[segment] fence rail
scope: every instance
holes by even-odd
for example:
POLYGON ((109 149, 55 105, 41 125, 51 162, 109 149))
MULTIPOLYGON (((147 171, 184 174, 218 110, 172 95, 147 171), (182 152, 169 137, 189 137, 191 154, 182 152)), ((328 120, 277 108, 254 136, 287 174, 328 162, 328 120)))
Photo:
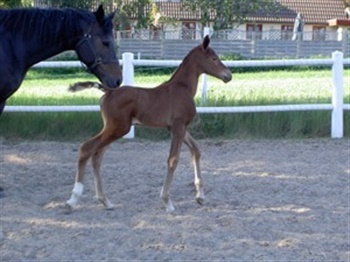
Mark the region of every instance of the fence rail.
MULTIPOLYGON (((290 105, 243 106, 236 107, 197 107, 197 113, 231 113, 260 112, 293 111, 327 110, 332 111, 331 138, 343 138, 343 110, 350 110, 350 104, 343 104, 343 69, 344 65, 350 65, 350 59, 343 59, 343 53, 336 51, 332 55, 332 59, 303 59, 281 60, 242 61, 225 61, 224 63, 229 67, 265 67, 278 66, 327 65, 332 67, 333 82, 332 97, 332 104, 312 104, 290 105)), ((134 71, 134 66, 147 66, 170 67, 177 67, 181 62, 181 60, 134 60, 132 53, 125 53, 122 60, 120 62, 123 66, 123 77, 125 85, 133 85, 134 71)), ((99 106, 91 106, 5 106, 5 112, 78 112, 100 111, 99 106)), ((81 66, 80 62, 43 62, 39 63, 34 67, 74 67, 81 66)), ((130 138, 134 137, 134 129, 125 137, 130 138)), ((206 97, 206 94, 202 94, 202 97, 206 97)), ((205 81, 203 84, 206 85, 205 81)))
MULTIPOLYGON (((202 39, 203 35, 203 30, 197 29, 191 29, 183 27, 180 27, 176 29, 142 29, 120 30, 116 31, 116 38, 121 40, 126 39, 149 40, 173 40, 196 39, 202 39)), ((213 39, 232 40, 262 40, 273 41, 286 40, 293 41, 295 33, 291 30, 281 30, 275 29, 259 31, 260 30, 252 31, 248 31, 236 28, 226 29, 215 31, 210 28, 210 34, 213 39)), ((344 39, 348 37, 348 32, 345 30, 332 30, 308 31, 307 30, 298 33, 298 38, 308 41, 336 41, 340 39, 344 39)))

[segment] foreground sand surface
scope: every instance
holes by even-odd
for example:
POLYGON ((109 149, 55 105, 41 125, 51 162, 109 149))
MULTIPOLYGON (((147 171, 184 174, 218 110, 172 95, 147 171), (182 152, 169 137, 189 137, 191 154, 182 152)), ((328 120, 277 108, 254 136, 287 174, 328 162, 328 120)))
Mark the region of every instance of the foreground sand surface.
POLYGON ((165 175, 169 142, 129 141, 116 142, 108 149, 103 162, 102 171, 106 194, 115 206, 115 210, 107 211, 95 200, 91 164, 87 169, 84 194, 76 208, 68 216, 64 211, 64 203, 69 197, 73 187, 79 143, 39 142, 12 142, 0 139, 0 184, 5 190, 1 200, 0 261, 121 261, 125 260, 193 261, 350 261, 349 211, 350 187, 350 140, 313 139, 297 140, 232 140, 228 141, 198 140, 202 153, 202 169, 206 202, 200 207, 194 199, 193 170, 187 148, 183 146, 180 161, 171 190, 171 194, 176 210, 168 215, 158 197, 165 175))

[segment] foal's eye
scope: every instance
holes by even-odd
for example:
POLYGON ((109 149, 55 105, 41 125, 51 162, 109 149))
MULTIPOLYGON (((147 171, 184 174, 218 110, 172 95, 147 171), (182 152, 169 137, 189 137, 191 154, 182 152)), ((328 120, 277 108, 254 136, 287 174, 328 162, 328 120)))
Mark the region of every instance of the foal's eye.
POLYGON ((102 43, 104 46, 109 47, 109 42, 107 41, 102 41, 102 43))

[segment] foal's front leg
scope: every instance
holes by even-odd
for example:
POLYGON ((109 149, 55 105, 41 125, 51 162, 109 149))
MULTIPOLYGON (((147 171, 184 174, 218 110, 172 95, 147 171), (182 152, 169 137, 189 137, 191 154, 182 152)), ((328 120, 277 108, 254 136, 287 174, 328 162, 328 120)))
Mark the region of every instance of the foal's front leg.
POLYGON ((70 198, 66 203, 66 208, 67 208, 69 212, 73 207, 77 205, 78 201, 81 196, 83 192, 83 182, 85 174, 85 170, 87 162, 91 156, 94 152, 100 136, 96 136, 82 144, 80 148, 78 164, 77 170, 74 187, 70 198))
POLYGON ((92 157, 92 164, 94 172, 94 180, 95 184, 96 198, 104 205, 107 210, 109 210, 113 209, 113 205, 104 194, 103 189, 101 176, 100 169, 102 160, 104 153, 106 150, 106 148, 104 148, 97 150, 97 151, 92 157))
POLYGON ((170 152, 168 159, 168 168, 167 173, 161 192, 160 196, 163 201, 166 207, 166 212, 171 212, 175 210, 175 209, 170 198, 170 194, 169 192, 171 184, 173 180, 174 173, 178 163, 181 146, 183 141, 186 130, 185 126, 181 124, 177 124, 179 125, 175 125, 171 128, 171 132, 172 138, 170 152))

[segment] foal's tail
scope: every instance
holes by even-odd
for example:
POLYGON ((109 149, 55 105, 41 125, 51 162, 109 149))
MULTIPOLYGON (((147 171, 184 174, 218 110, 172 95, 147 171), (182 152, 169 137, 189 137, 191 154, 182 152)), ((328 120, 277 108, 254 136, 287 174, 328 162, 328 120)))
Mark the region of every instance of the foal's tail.
POLYGON ((107 88, 101 84, 96 82, 88 81, 86 82, 78 82, 74 84, 69 86, 68 90, 72 92, 76 92, 84 89, 91 88, 96 88, 102 90, 104 92, 106 92, 108 88, 107 88))

